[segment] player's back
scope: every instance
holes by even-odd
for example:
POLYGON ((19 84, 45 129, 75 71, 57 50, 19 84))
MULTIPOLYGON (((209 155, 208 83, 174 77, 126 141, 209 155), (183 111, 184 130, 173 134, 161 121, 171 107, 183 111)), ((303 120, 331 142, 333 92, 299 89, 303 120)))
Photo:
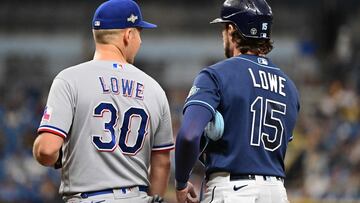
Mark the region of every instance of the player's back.
POLYGON ((63 148, 65 160, 62 172, 62 181, 60 192, 66 194, 137 185, 149 185, 147 174, 152 150, 161 150, 173 147, 173 142, 171 138, 171 128, 166 132, 170 135, 157 134, 157 131, 163 120, 167 118, 169 123, 171 119, 164 116, 168 110, 168 103, 164 92, 157 82, 137 68, 129 64, 120 64, 110 61, 101 61, 93 60, 65 70, 58 75, 55 80, 64 80, 68 85, 70 95, 64 95, 69 97, 73 104, 73 122, 63 148))
POLYGON ((292 138, 292 131, 294 127, 299 107, 298 94, 294 84, 284 73, 266 58, 252 55, 242 55, 225 60, 204 70, 209 72, 213 76, 217 82, 219 87, 219 92, 221 99, 217 110, 223 115, 225 126, 223 138, 216 142, 210 142, 207 151, 207 173, 221 171, 225 171, 235 174, 271 175, 285 177, 284 168, 284 159, 286 150, 288 143, 292 138))

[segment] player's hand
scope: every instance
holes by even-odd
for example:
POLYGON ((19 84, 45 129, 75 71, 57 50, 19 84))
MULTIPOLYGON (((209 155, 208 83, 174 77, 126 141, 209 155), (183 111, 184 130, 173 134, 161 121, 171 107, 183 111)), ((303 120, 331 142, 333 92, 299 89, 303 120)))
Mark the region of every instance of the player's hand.
POLYGON ((191 184, 193 183, 188 182, 187 185, 187 187, 182 190, 177 190, 176 193, 178 203, 198 203, 199 201, 197 196, 193 185, 191 184))

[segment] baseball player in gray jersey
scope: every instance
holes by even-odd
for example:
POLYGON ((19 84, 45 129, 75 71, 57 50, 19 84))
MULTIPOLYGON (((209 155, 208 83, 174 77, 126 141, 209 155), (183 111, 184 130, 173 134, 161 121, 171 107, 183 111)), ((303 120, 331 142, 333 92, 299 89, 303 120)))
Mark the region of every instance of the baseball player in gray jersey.
POLYGON ((59 191, 63 198, 67 202, 152 202, 153 198, 149 195, 164 195, 168 181, 170 166, 170 160, 169 151, 174 148, 169 107, 165 93, 157 82, 139 69, 132 65, 141 43, 140 33, 143 28, 155 28, 156 25, 143 21, 138 5, 133 0, 110 0, 99 6, 95 13, 93 21, 93 31, 96 47, 94 60, 71 67, 60 72, 54 80, 50 90, 47 103, 38 132, 38 136, 34 143, 33 153, 38 162, 46 166, 52 166, 60 161, 62 168, 61 185, 59 191))

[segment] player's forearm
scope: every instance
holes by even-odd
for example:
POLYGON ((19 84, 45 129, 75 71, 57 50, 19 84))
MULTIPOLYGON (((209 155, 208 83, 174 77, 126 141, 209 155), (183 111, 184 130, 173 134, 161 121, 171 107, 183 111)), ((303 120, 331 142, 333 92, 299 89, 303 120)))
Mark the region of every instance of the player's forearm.
POLYGON ((33 149, 33 155, 36 160, 41 164, 45 166, 53 166, 57 160, 59 156, 59 150, 61 147, 63 141, 61 137, 60 139, 58 136, 46 133, 42 133, 44 134, 39 135, 34 142, 33 149))
MULTIPOLYGON (((154 156, 162 156, 162 158, 160 159, 152 160, 151 168, 150 171, 150 186, 149 195, 153 195, 157 194, 163 197, 165 193, 168 185, 170 170, 170 159, 169 152, 164 152, 167 154, 159 155, 161 154, 153 155, 154 156)), ((160 152, 155 152, 158 153, 162 153, 160 152)))
POLYGON ((55 152, 48 150, 42 146, 38 144, 39 145, 34 145, 33 152, 33 154, 36 160, 41 164, 45 166, 53 166, 57 160, 59 155, 59 151, 55 152))

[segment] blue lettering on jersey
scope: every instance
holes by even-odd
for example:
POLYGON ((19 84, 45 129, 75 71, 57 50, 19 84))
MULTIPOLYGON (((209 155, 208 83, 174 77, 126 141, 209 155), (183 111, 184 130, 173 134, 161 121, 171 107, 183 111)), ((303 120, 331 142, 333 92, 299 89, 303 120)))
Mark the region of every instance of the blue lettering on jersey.
POLYGON ((122 91, 123 96, 128 97, 132 97, 133 94, 134 84, 135 81, 126 79, 122 79, 122 87, 123 93, 122 91))
POLYGON ((135 98, 140 99, 142 100, 143 98, 144 85, 140 83, 137 83, 136 87, 136 91, 135 98))
POLYGON ((122 78, 120 83, 118 78, 114 77, 112 77, 108 79, 108 84, 105 80, 104 77, 99 77, 100 85, 102 92, 105 94, 111 93, 117 95, 121 93, 124 97, 129 97, 141 100, 145 99, 144 98, 144 86, 142 83, 132 80, 122 78), (135 93, 134 95, 134 91, 135 89, 135 93))
POLYGON ((106 85, 104 81, 103 77, 99 77, 100 82, 102 89, 103 93, 109 93, 110 91, 110 90, 106 85))
POLYGON ((113 93, 115 94, 119 94, 119 91, 118 82, 117 78, 113 77, 111 77, 111 88, 113 93))

